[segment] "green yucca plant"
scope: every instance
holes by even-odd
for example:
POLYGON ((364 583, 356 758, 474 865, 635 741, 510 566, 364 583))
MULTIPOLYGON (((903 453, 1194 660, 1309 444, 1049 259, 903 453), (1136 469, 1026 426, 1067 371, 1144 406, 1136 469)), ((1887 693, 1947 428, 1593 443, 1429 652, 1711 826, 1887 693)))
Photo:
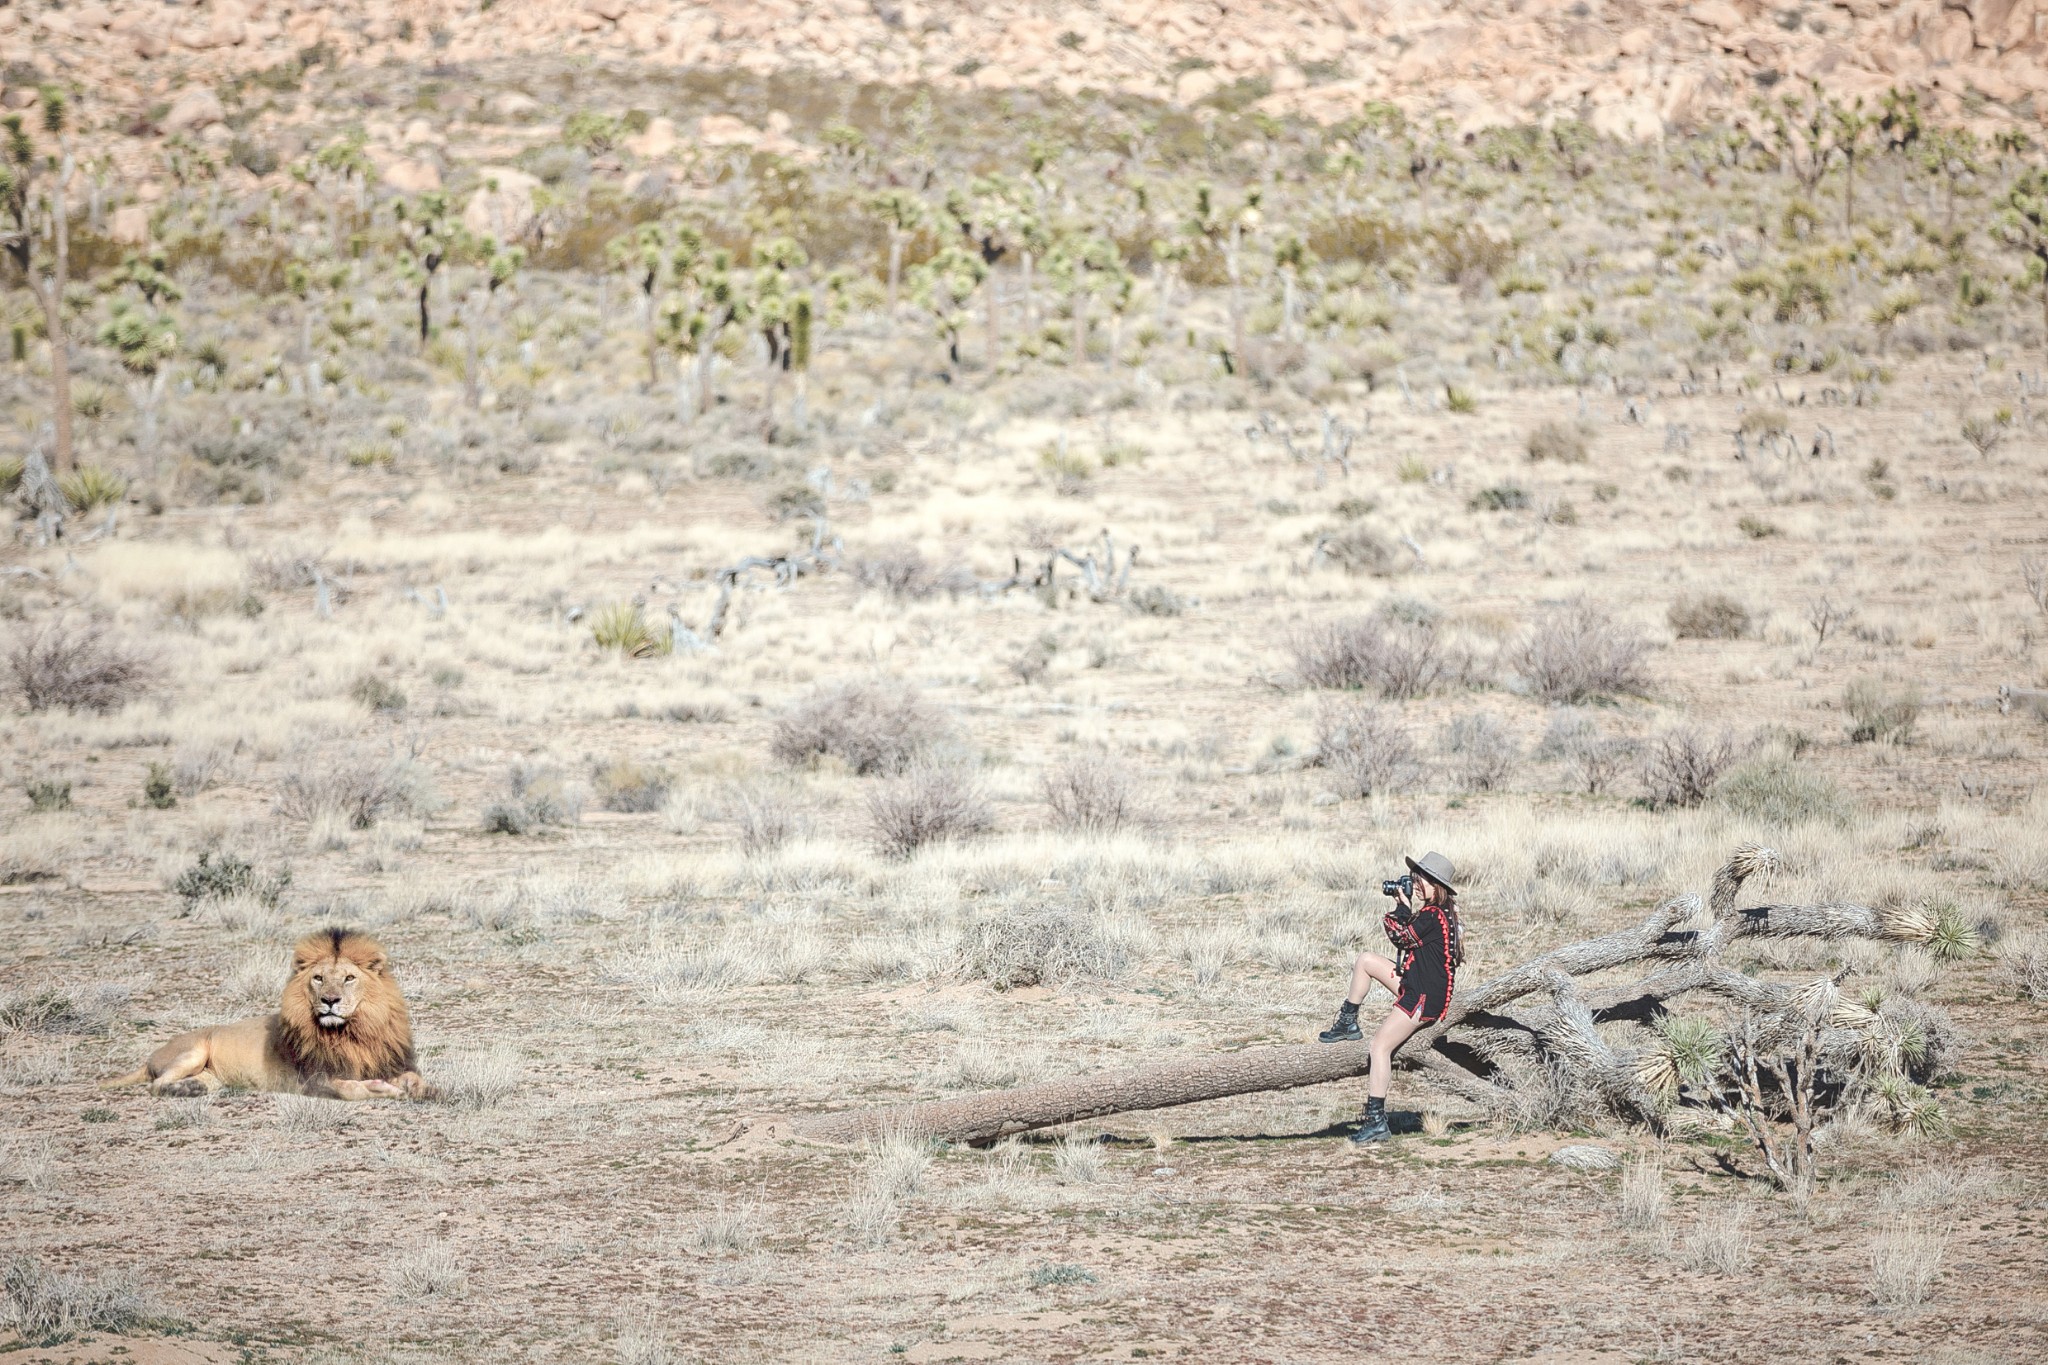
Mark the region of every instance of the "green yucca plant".
POLYGON ((665 634, 657 633, 649 627, 639 606, 632 603, 618 603, 600 610, 593 619, 592 634, 595 641, 601 648, 619 651, 632 657, 649 657, 670 652, 673 643, 665 634))
POLYGON ((1888 907, 1880 913, 1887 937, 1922 944, 1937 958, 1953 962, 1973 956, 1982 948, 1978 932, 1954 902, 1944 899, 1935 899, 1912 905, 1888 907))
POLYGON ((1648 1091, 1668 1097, 1675 1096, 1681 1083, 1698 1083, 1710 1075, 1718 1063, 1724 1048, 1724 1040, 1710 1020, 1695 1016, 1667 1016, 1656 1025, 1658 1039, 1637 1066, 1637 1079, 1648 1091))
POLYGON ((72 473, 59 478, 59 488, 68 503, 78 512, 88 513, 100 507, 119 503, 127 492, 127 481, 119 475, 98 466, 81 465, 72 473))

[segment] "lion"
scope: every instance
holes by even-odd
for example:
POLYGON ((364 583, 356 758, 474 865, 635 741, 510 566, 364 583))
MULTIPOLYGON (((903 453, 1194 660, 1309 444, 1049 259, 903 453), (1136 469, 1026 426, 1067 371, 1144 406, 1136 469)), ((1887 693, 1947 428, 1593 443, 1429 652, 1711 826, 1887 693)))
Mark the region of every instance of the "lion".
POLYGON ((360 931, 335 927, 306 936, 295 945, 290 976, 277 1013, 181 1034, 155 1050, 137 1071, 101 1083, 107 1089, 148 1082, 154 1094, 180 1096, 200 1095, 231 1087, 350 1100, 390 1098, 428 1099, 435 1095, 417 1070, 408 1010, 381 945, 360 931))

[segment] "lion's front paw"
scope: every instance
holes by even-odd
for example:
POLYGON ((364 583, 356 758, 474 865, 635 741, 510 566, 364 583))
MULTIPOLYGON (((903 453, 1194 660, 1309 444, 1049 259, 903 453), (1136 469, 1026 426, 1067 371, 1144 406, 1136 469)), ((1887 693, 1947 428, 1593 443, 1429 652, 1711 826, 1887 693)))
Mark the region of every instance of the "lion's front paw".
POLYGON ((407 1098, 415 1100, 430 1100, 438 1098, 439 1092, 432 1086, 417 1072, 407 1072, 398 1079, 398 1084, 407 1098))
POLYGON ((403 1098, 406 1092, 399 1086, 388 1081, 374 1079, 362 1083, 363 1092, 368 1096, 382 1098, 403 1098))
POLYGON ((208 1092, 208 1087, 201 1081, 195 1078, 188 1078, 154 1086, 156 1095, 175 1098, 192 1098, 205 1096, 208 1092))

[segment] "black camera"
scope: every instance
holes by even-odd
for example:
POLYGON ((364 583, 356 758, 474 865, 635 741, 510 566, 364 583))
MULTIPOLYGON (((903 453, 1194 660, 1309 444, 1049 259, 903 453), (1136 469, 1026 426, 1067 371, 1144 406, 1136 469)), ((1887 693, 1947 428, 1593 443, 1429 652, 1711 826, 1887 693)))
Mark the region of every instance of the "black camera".
POLYGON ((1389 898, 1408 897, 1412 899, 1413 891, 1413 875, 1404 873, 1400 878, 1382 882, 1382 895, 1389 898))

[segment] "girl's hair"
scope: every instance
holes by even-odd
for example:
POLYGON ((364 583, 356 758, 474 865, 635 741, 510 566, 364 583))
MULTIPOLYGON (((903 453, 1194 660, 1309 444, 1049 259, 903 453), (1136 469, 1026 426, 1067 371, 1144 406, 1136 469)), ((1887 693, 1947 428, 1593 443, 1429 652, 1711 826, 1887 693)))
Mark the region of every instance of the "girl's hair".
POLYGON ((1432 881, 1437 893, 1434 902, 1444 913, 1450 936, 1450 957, 1453 968, 1463 966, 1465 959, 1465 952, 1461 919, 1456 906, 1456 893, 1454 889, 1432 881))

